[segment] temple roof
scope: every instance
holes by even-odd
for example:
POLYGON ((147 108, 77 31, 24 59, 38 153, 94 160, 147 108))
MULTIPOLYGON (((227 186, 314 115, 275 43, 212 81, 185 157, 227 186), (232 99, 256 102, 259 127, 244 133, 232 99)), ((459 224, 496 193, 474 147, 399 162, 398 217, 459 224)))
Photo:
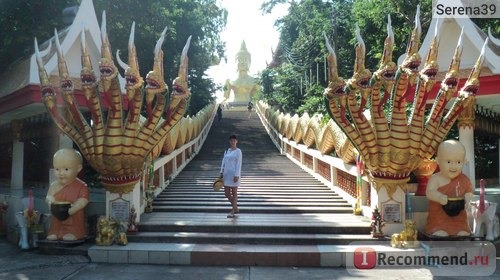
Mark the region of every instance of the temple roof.
MULTIPOLYGON (((41 98, 39 90, 39 77, 35 54, 33 53, 28 57, 23 59, 7 68, 5 72, 0 75, 0 125, 14 119, 24 118, 46 112, 45 108, 41 102, 41 98)), ((61 43, 62 52, 65 57, 69 73, 75 84, 75 88, 78 92, 80 88, 81 53, 80 34, 85 27, 86 43, 95 70, 98 67, 100 58, 101 38, 100 29, 92 0, 82 0, 72 24, 63 30, 58 31, 57 35, 61 43)), ((46 55, 42 58, 46 70, 53 85, 58 89, 58 84, 57 79, 58 73, 57 54, 54 39, 54 37, 39 45, 41 53, 50 46, 46 55)), ((119 76, 121 85, 124 85, 123 77, 119 76)), ((99 76, 99 71, 95 71, 97 76, 99 76)))
MULTIPOLYGON (((436 30, 439 44, 438 51, 438 58, 439 72, 436 77, 437 82, 442 80, 448 69, 463 26, 463 35, 462 40, 463 52, 461 58, 459 77, 462 83, 466 80, 480 53, 485 40, 489 37, 491 37, 485 49, 485 58, 480 76, 480 86, 476 98, 476 105, 493 113, 500 114, 500 88, 497 86, 500 81, 500 40, 487 34, 468 18, 433 18, 431 22, 427 33, 420 47, 419 52, 422 58, 426 57, 436 30)), ((398 64, 403 60, 406 54, 404 54, 398 58, 398 64)))

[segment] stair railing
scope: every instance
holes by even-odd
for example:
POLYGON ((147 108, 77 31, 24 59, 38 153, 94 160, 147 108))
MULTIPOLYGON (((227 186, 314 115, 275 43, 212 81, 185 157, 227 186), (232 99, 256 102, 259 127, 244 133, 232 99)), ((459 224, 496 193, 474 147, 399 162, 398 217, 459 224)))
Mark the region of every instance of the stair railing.
MULTIPOLYGON (((155 189, 154 193, 155 197, 165 189, 168 185, 183 169, 194 157, 200 150, 207 137, 216 114, 216 107, 212 102, 199 113, 207 115, 203 116, 206 120, 202 129, 197 135, 193 135, 191 140, 186 142, 186 143, 170 152, 169 154, 158 157, 154 162, 154 171, 158 173, 158 182, 159 184, 155 189)), ((180 130, 183 123, 181 121, 178 125, 180 130)))
POLYGON ((325 154, 321 154, 319 150, 314 149, 290 139, 278 131, 272 123, 278 123, 278 118, 283 118, 283 114, 275 111, 270 112, 269 107, 264 101, 257 102, 256 110, 259 117, 271 139, 281 154, 285 155, 293 162, 334 191, 354 206, 360 195, 361 207, 364 216, 371 217, 371 200, 376 201, 376 192, 371 190, 370 184, 366 175, 362 176, 362 183, 360 191, 356 186, 356 179, 358 175, 357 169, 355 164, 346 163, 340 158, 325 154))
POLYGON ((132 192, 124 194, 119 194, 106 192, 106 216, 111 218, 115 217, 123 222, 130 217, 124 211, 133 206, 136 210, 136 215, 135 219, 138 223, 142 214, 151 209, 148 200, 153 199, 167 187, 169 183, 173 180, 194 157, 198 153, 206 139, 216 114, 216 103, 211 103, 201 110, 194 117, 184 117, 167 135, 165 140, 162 144, 163 150, 167 149, 167 154, 161 155, 154 160, 151 167, 155 175, 151 181, 148 177, 150 172, 145 172, 142 180, 135 185, 132 192), (196 123, 193 119, 197 119, 196 123))

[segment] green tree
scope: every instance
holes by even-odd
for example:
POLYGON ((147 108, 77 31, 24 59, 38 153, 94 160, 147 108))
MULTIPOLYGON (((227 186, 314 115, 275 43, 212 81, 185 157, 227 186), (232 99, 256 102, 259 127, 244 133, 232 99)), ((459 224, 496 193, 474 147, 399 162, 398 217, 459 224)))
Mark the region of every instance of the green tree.
MULTIPOLYGON (((145 76, 151 69, 153 65, 153 51, 155 44, 164 28, 168 27, 167 35, 163 46, 165 82, 170 86, 173 80, 177 75, 180 55, 188 37, 192 35, 191 45, 189 51, 189 83, 193 93, 188 113, 195 113, 212 100, 212 92, 216 89, 216 85, 203 74, 215 61, 224 56, 225 46, 218 35, 226 25, 227 11, 219 7, 216 0, 195 0, 191 1, 177 0, 153 0, 149 1, 127 0, 115 1, 93 0, 99 22, 103 10, 106 10, 108 32, 113 51, 120 49, 122 58, 126 61, 128 38, 132 22, 136 21, 136 29, 135 40, 140 66, 141 75, 145 76)), ((62 11, 65 7, 78 6, 81 1, 73 0, 46 0, 42 1, 20 0, 6 0, 0 2, 0 42, 2 46, 0 50, 0 63, 2 70, 6 70, 7 66, 33 53, 33 40, 35 36, 42 42, 52 37, 54 28, 60 30, 69 25, 63 22, 62 11)))
MULTIPOLYGON (((326 52, 323 41, 322 33, 330 28, 332 15, 332 4, 317 0, 306 0, 299 2, 291 1, 288 14, 276 22, 280 32, 281 61, 285 62, 275 69, 262 72, 261 79, 263 83, 263 98, 272 104, 291 113, 307 111, 312 114, 316 110, 321 109, 322 87, 326 87, 327 83, 324 78, 324 59, 326 52), (314 86, 318 82, 320 86, 314 86)), ((265 12, 270 12, 276 4, 282 3, 286 1, 275 0, 264 3, 261 8, 265 12)))
MULTIPOLYGON (((280 46, 282 50, 281 61, 289 63, 293 66, 292 70, 303 74, 309 72, 311 68, 315 68, 315 63, 321 63, 323 58, 327 53, 322 35, 324 31, 336 51, 339 75, 348 80, 352 75, 354 60, 354 49, 356 42, 354 34, 354 28, 356 24, 360 27, 362 36, 367 48, 365 66, 372 71, 377 69, 382 54, 387 24, 387 16, 390 15, 395 39, 393 56, 395 60, 400 56, 405 53, 409 37, 413 28, 417 5, 420 5, 420 18, 422 29, 422 41, 428 29, 432 18, 432 0, 421 0, 417 1, 409 0, 333 0, 329 1, 311 0, 296 1, 284 0, 268 0, 260 7, 265 14, 271 12, 276 5, 286 3, 290 5, 288 15, 276 21, 280 34, 280 46)), ((489 27, 495 35, 500 32, 500 19, 472 19, 485 33, 489 27)), ((314 101, 308 101, 308 97, 315 99, 317 95, 308 93, 303 99, 304 103, 314 103, 314 101)), ((279 71, 275 71, 274 80, 280 80, 279 71)), ((319 84, 326 87, 326 82, 319 78, 319 84)), ((312 85, 315 81, 306 81, 307 85, 312 85)), ((291 109, 295 111, 303 104, 299 104, 296 108, 291 109)), ((265 88, 273 88, 270 84, 265 88)), ((271 92, 263 95, 270 96, 271 92)))
POLYGON ((306 112, 311 115, 315 113, 320 113, 325 116, 327 115, 323 94, 324 90, 323 86, 319 84, 312 84, 306 91, 306 92, 303 104, 298 107, 297 114, 302 115, 306 112))
POLYGON ((35 36, 42 40, 45 40, 53 36, 54 28, 61 30, 67 25, 63 21, 62 11, 66 7, 78 5, 78 2, 74 0, 47 0, 41 1, 19 0, 1 0, 0 5, 0 72, 7 70, 9 65, 14 62, 24 58, 33 53, 33 39, 35 36))
POLYGON ((293 68, 289 63, 285 63, 275 69, 267 69, 263 71, 260 78, 262 85, 261 99, 266 100, 270 106, 273 106, 282 111, 289 112, 294 112, 301 102, 300 95, 300 75, 291 68, 293 68))
POLYGON ((144 77, 153 65, 153 57, 152 53, 155 43, 163 29, 167 27, 165 42, 162 48, 164 52, 164 67, 165 81, 170 87, 173 80, 177 75, 181 51, 188 37, 192 35, 191 45, 188 53, 189 59, 189 84, 191 88, 192 95, 188 114, 194 114, 213 100, 212 94, 217 88, 213 81, 204 76, 204 72, 211 66, 213 62, 224 55, 225 48, 224 44, 220 39, 219 34, 225 26, 227 17, 227 11, 217 6, 216 0, 198 0, 194 1, 174 0, 139 1, 135 0, 110 1, 101 0, 95 0, 96 12, 100 15, 105 9, 109 28, 110 42, 117 42, 120 46, 113 45, 114 49, 121 48, 123 57, 126 57, 129 32, 132 21, 136 21, 136 47, 140 62, 141 73, 144 77))

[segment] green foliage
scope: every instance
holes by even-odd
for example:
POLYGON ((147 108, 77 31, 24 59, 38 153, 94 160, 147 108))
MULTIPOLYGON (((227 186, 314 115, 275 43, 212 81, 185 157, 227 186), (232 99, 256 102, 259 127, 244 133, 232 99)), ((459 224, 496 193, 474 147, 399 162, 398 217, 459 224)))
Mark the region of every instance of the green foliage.
MULTIPOLYGON (((476 164, 475 172, 476 172, 475 176, 476 180, 483 179, 494 178, 496 173, 498 175, 499 166, 499 162, 498 157, 499 151, 498 136, 489 134, 481 133, 477 133, 474 138, 475 141, 474 146, 475 166, 476 164)), ((488 181, 485 183, 488 184, 488 181)))
POLYGON ((289 10, 289 14, 278 21, 277 24, 280 29, 280 43, 283 50, 283 60, 291 63, 297 72, 308 72, 311 67, 316 68, 316 62, 323 62, 326 52, 322 49, 323 43, 322 33, 326 30, 328 30, 331 25, 330 21, 331 5, 319 0, 304 0, 299 3, 295 2, 291 3, 289 10))
POLYGON ((422 28, 422 40, 427 32, 430 23, 432 19, 431 10, 432 0, 410 1, 380 0, 365 1, 354 1, 352 11, 355 22, 359 25, 363 39, 367 45, 366 61, 366 65, 369 69, 373 70, 377 69, 383 50, 385 37, 387 34, 387 18, 390 14, 395 39, 395 43, 393 57, 396 59, 406 52, 407 43, 410 35, 414 27, 414 22, 417 4, 420 4, 420 20, 422 28))
POLYGON ((65 7, 78 5, 78 2, 74 0, 46 0, 42 1, 22 0, 2 0, 0 3, 0 61, 1 72, 7 69, 10 64, 17 60, 25 58, 34 52, 33 47, 33 38, 36 37, 42 42, 53 36, 55 27, 59 30, 63 29, 66 25, 63 21, 62 12, 65 7))
POLYGON ((108 23, 108 31, 111 43, 117 42, 117 46, 113 45, 114 49, 120 48, 125 58, 127 54, 127 43, 132 21, 136 21, 136 30, 135 41, 141 68, 140 70, 143 77, 150 71, 153 64, 153 57, 152 52, 162 30, 168 27, 164 45, 162 47, 164 54, 164 69, 165 81, 169 87, 177 75, 181 52, 188 37, 192 35, 191 43, 188 54, 189 58, 189 84, 192 94, 188 114, 194 114, 213 100, 212 93, 217 88, 213 81, 204 76, 204 72, 211 66, 213 62, 224 55, 224 45, 219 36, 226 23, 227 12, 217 6, 216 0, 198 0, 194 1, 172 0, 141 1, 133 0, 111 1, 95 0, 96 11, 99 16, 105 9, 108 23))
POLYGON ((320 113, 324 115, 328 114, 325 107, 324 99, 323 95, 324 87, 318 84, 314 84, 308 88, 306 92, 306 95, 304 99, 304 103, 298 108, 297 113, 302 116, 306 111, 309 115, 313 115, 315 113, 320 113))
MULTIPOLYGON (((128 50, 127 45, 132 21, 136 22, 135 42, 140 66, 140 72, 144 78, 153 66, 153 51, 155 44, 164 28, 169 27, 162 49, 164 53, 164 67, 165 81, 170 87, 173 80, 177 75, 181 52, 189 35, 193 36, 188 54, 189 58, 189 84, 193 91, 189 111, 193 112, 212 101, 212 90, 216 90, 216 85, 203 74, 219 58, 224 56, 225 46, 219 35, 225 26, 227 18, 227 11, 219 7, 216 0, 153 0, 149 1, 129 0, 114 1, 100 0, 94 0, 94 5, 99 23, 101 19, 102 11, 106 11, 108 35, 114 52, 120 48, 122 59, 126 60, 128 50)), ((35 35, 41 43, 53 36, 54 28, 61 30, 67 26, 62 20, 62 9, 71 6, 78 6, 81 1, 73 0, 46 0, 42 1, 22 0, 1 0, 0 5, 0 57, 1 73, 9 65, 33 53, 33 39, 35 35)))
POLYGON ((294 70, 292 65, 288 63, 283 63, 280 67, 270 70, 269 69, 265 71, 262 77, 263 87, 262 98, 271 106, 275 107, 281 111, 294 113, 296 109, 302 103, 302 99, 300 87, 301 75, 294 70))
MULTIPOLYGON (((324 88, 328 85, 324 79, 324 58, 327 52, 322 34, 324 31, 336 52, 339 76, 348 79, 353 75, 354 53, 356 41, 354 33, 355 24, 359 25, 363 39, 367 48, 365 66, 373 72, 377 69, 382 55, 383 45, 387 32, 387 15, 391 16, 392 25, 395 38, 393 61, 405 53, 408 40, 414 27, 414 22, 417 5, 420 5, 420 20, 422 28, 422 41, 432 19, 432 0, 407 1, 391 0, 334 0, 330 1, 312 0, 295 1, 277 0, 270 0, 263 3, 261 8, 264 13, 269 13, 276 5, 289 2, 289 14, 280 19, 276 23, 280 31, 281 61, 283 65, 269 72, 263 71, 261 76, 264 96, 279 108, 291 108, 285 112, 308 111, 316 105, 318 96, 314 94, 305 94, 296 106, 296 98, 288 99, 283 97, 284 92, 288 93, 305 91, 305 87, 310 88, 315 82, 318 74, 318 84, 324 88), (287 78, 279 75, 289 75, 299 78, 310 71, 314 74, 310 82, 306 76, 300 85, 298 80, 294 83, 283 83, 287 78), (321 66, 316 74, 316 62, 321 66), (293 84, 299 89, 289 87, 293 84), (280 92, 272 92, 278 88, 280 92)), ((486 33, 489 26, 494 34, 498 34, 500 30, 500 19, 472 19, 486 33)))

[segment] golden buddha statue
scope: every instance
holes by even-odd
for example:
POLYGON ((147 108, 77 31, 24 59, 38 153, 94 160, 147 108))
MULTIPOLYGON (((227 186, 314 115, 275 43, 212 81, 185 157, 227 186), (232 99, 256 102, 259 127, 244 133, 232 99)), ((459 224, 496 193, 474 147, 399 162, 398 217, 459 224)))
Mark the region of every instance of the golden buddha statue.
POLYGON ((238 76, 235 80, 231 81, 229 78, 226 82, 224 89, 224 95, 225 99, 228 99, 232 90, 234 94, 234 98, 233 103, 244 105, 251 101, 258 88, 258 86, 254 78, 248 74, 251 62, 251 54, 247 51, 246 45, 244 41, 242 41, 240 49, 236 56, 238 76))

